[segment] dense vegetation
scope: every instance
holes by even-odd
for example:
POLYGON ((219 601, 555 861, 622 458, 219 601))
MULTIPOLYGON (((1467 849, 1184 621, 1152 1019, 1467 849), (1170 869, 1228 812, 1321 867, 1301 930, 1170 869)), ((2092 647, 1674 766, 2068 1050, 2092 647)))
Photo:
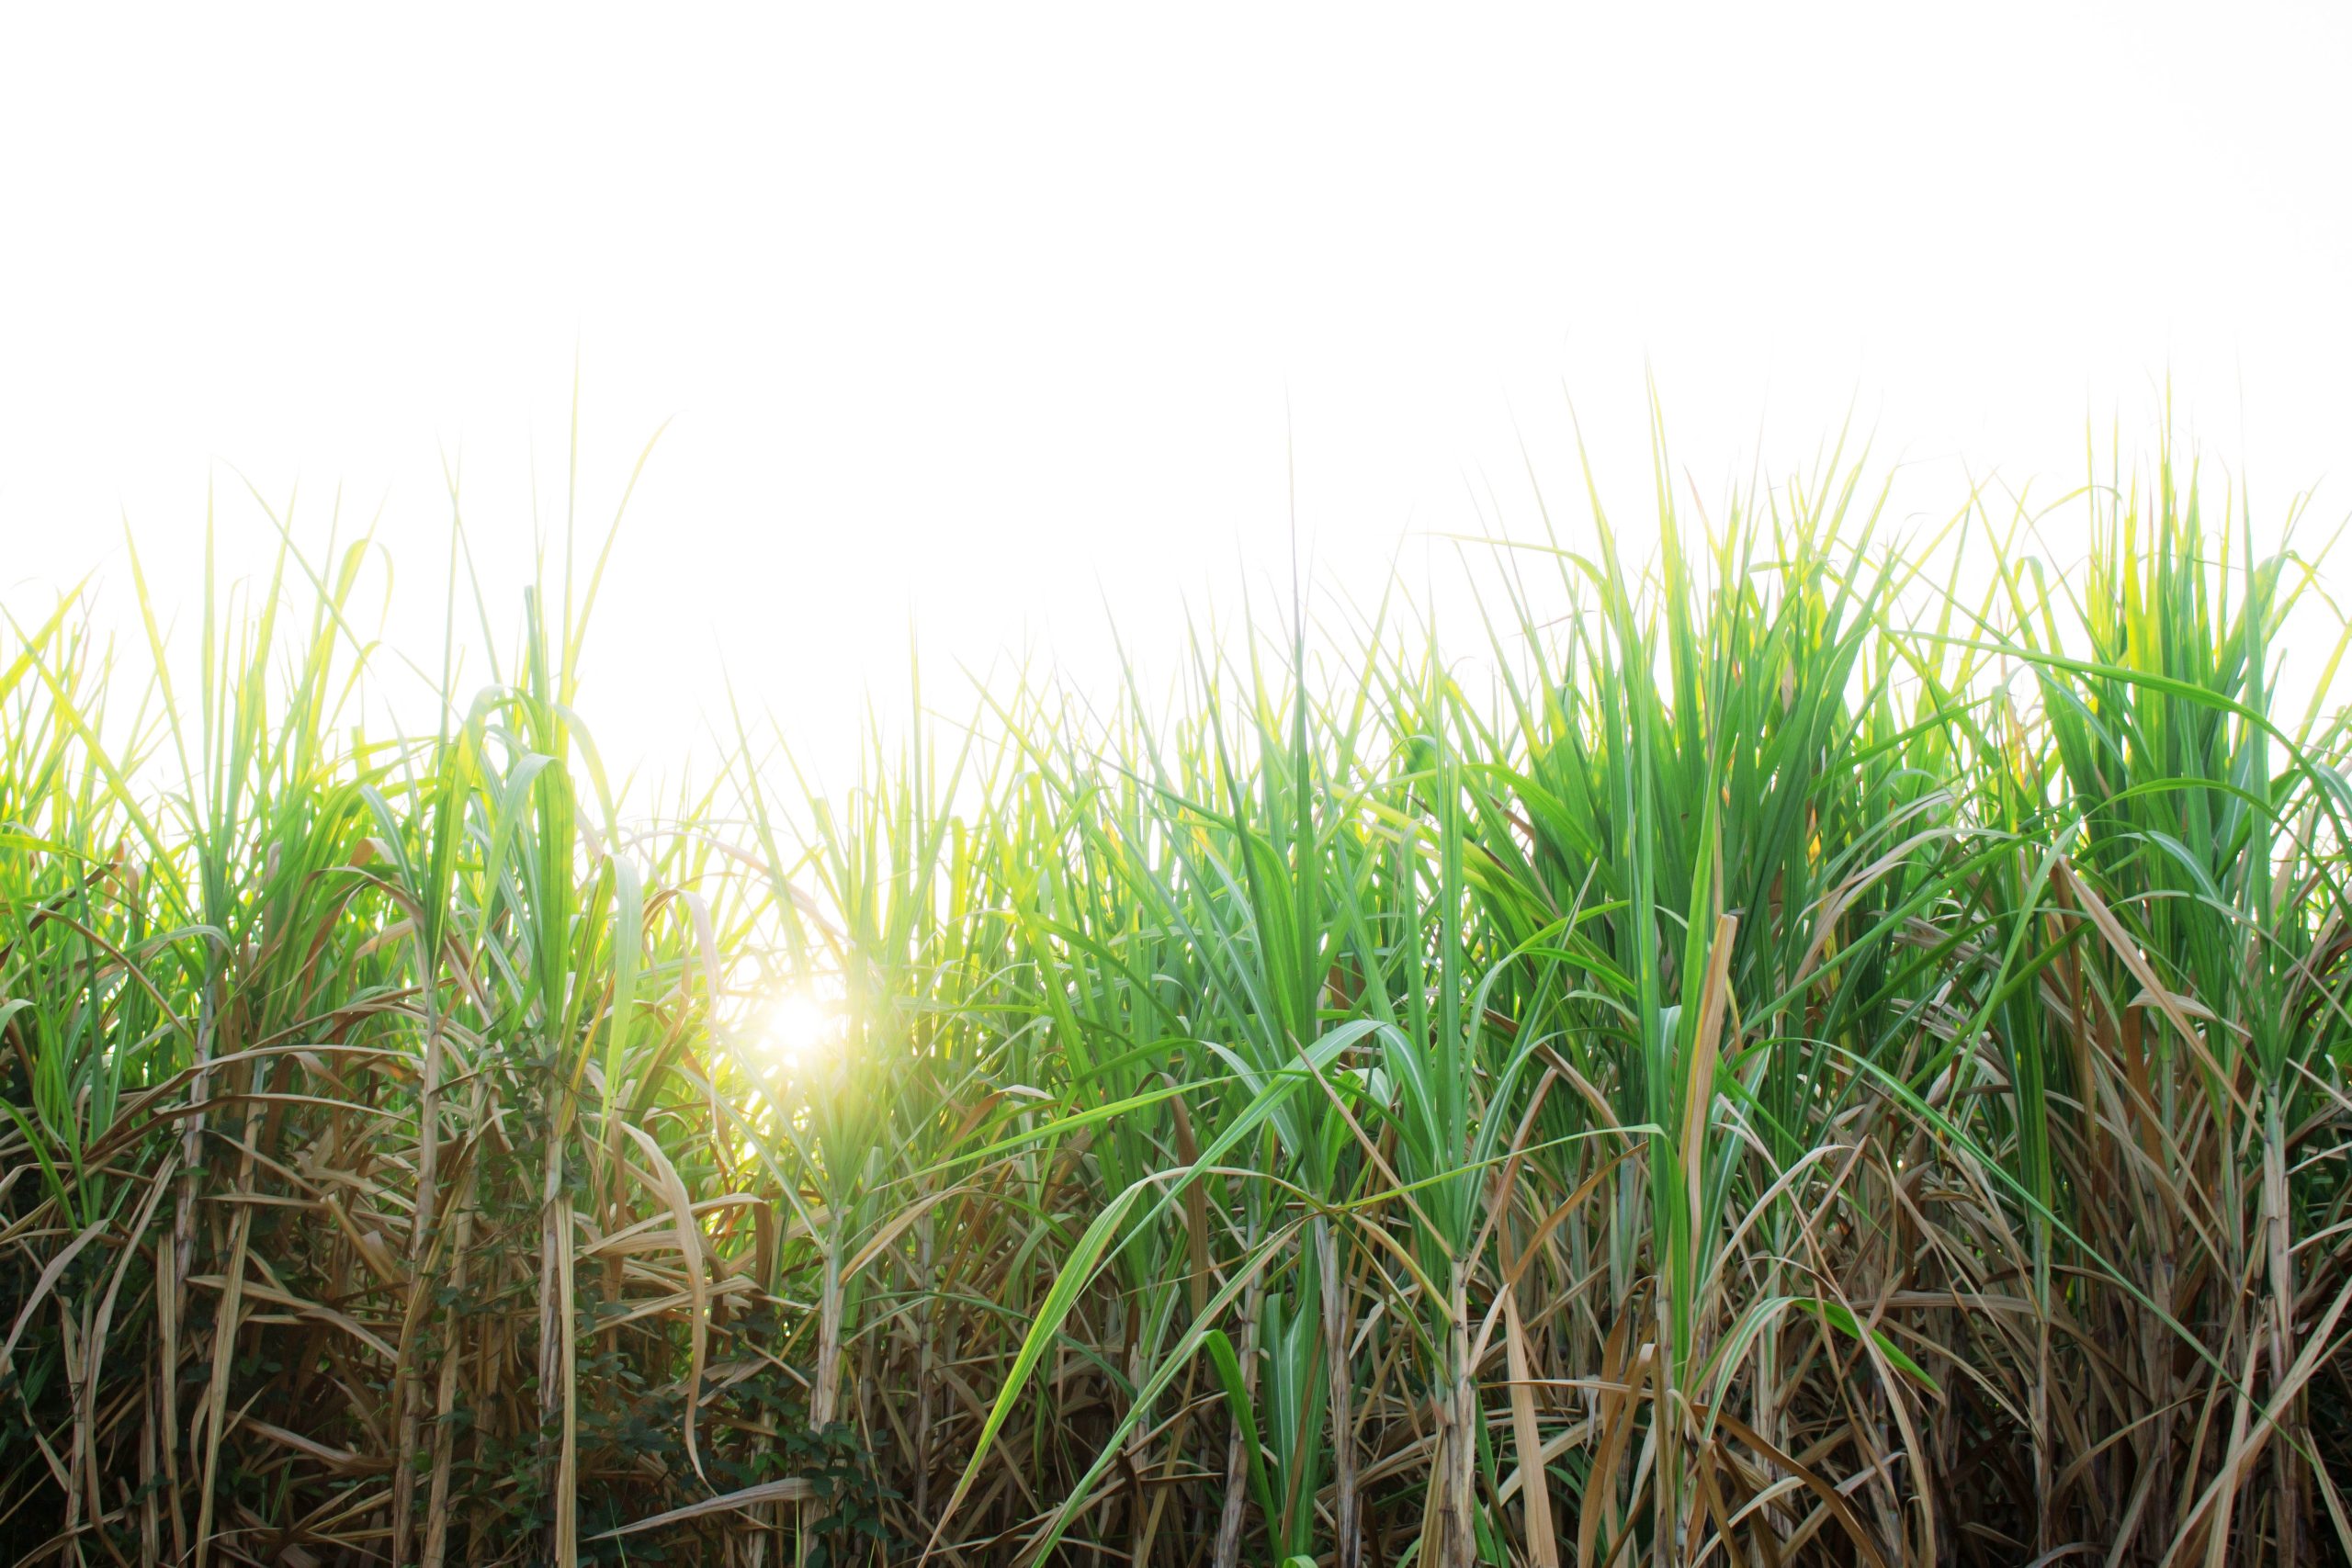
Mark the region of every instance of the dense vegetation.
POLYGON ((2347 737, 2330 696, 2342 629, 2303 558, 2254 556, 2254 523, 2164 457, 2068 497, 2047 525, 1980 498, 1896 537, 1859 467, 1737 496, 1710 522, 1658 472, 1658 546, 1623 553, 1605 514, 1525 546, 1464 545, 1488 614, 1440 636, 1408 594, 1308 625, 1298 604, 1190 649, 1179 680, 1002 684, 871 743, 856 787, 825 798, 751 720, 700 794, 616 800, 577 713, 592 570, 534 593, 513 661, 408 736, 369 731, 368 550, 320 538, 240 599, 205 588, 200 625, 111 654, 78 600, 10 623, 0 660, 0 1546, 11 1561, 153 1564, 604 1562, 1267 1564, 2249 1562, 2335 1557, 2345 1536, 2347 1259, 2347 737))

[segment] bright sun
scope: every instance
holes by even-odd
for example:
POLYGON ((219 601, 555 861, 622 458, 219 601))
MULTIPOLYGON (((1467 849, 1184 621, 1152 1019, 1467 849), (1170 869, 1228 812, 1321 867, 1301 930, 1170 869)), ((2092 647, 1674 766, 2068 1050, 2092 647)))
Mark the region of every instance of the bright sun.
POLYGON ((767 1055, 789 1071, 807 1066, 836 1042, 842 1025, 839 1012, 831 1007, 808 993, 793 992, 779 998, 769 1009, 761 1042, 767 1055))

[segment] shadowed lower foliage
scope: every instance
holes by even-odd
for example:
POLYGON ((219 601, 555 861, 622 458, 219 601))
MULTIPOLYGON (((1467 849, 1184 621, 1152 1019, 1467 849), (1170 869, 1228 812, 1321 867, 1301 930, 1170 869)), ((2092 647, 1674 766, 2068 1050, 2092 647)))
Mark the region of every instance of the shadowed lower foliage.
POLYGON ((1892 542, 1860 469, 1841 466, 1685 522, 1660 457, 1657 545, 1628 560, 1604 514, 1576 538, 1465 546, 1487 614, 1442 645, 1407 596, 1310 629, 1297 607, 1193 648, 1171 687, 995 683, 953 725, 926 713, 829 796, 748 720, 710 788, 624 811, 574 715, 593 572, 529 597, 519 657, 413 739, 367 732, 366 548, 297 556, 172 642, 151 613, 133 684, 74 604, 8 626, 0 678, 0 1548, 12 1562, 213 1565, 524 1562, 1333 1564, 2241 1563, 2343 1560, 2347 1527, 2347 787, 2333 684, 2341 627, 2300 558, 2255 558, 2249 519, 2159 460, 2065 502, 2071 552, 2042 560, 2034 519, 1975 501, 1892 542), (767 1048, 762 1010, 780 995, 836 1022, 789 1057, 767 1048))

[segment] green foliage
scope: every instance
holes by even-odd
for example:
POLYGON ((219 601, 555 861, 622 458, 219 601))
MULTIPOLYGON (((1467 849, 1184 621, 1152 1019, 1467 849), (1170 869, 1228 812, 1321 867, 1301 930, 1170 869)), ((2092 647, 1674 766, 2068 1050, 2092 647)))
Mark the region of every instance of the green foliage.
POLYGON ((616 789, 579 715, 584 626, 603 566, 564 555, 481 691, 444 690, 424 730, 375 734, 372 544, 288 545, 249 592, 206 584, 192 648, 141 585, 144 685, 73 601, 10 626, 0 671, 0 1541, 14 1561, 847 1563, 1125 1560, 1137 1563, 1961 1562, 2292 1561, 2342 1537, 2347 1307, 2346 738, 2333 688, 2346 634, 2292 550, 2257 558, 2242 499, 2211 496, 2165 452, 2035 513, 1969 497, 1941 524, 1901 530, 1849 459, 1705 513, 1676 490, 1660 441, 1654 552, 1634 552, 1597 494, 1589 527, 1461 546, 1484 616, 1442 638, 1411 593, 1202 633, 1165 691, 1139 660, 1111 693, 1046 676, 978 690, 967 715, 876 728, 847 790, 810 788, 773 726, 738 713, 724 768, 665 800, 616 789), (791 1055, 767 1037, 780 998, 831 1023, 791 1055), (2037 543, 2079 524, 2080 561, 2037 543))

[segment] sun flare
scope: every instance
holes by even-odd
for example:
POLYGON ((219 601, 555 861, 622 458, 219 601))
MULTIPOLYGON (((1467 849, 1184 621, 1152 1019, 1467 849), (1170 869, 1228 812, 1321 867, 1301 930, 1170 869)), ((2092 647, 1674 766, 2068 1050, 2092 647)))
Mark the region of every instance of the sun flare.
POLYGON ((779 998, 769 1007, 760 1042, 768 1059, 788 1071, 801 1070, 816 1063, 838 1043, 843 1021, 837 1009, 809 993, 795 991, 779 998))

